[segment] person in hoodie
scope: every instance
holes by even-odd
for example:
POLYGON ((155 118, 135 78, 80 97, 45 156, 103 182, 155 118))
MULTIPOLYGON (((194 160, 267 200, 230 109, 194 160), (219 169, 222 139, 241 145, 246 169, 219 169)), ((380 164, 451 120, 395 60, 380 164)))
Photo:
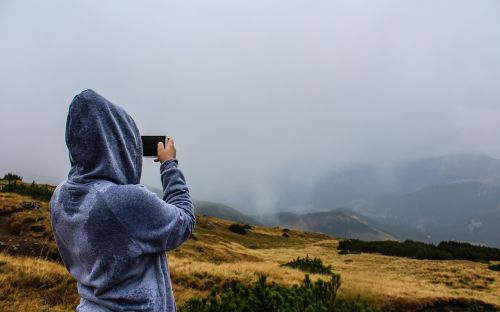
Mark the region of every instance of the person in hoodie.
POLYGON ((194 207, 182 171, 177 167, 176 152, 173 140, 169 139, 166 146, 159 142, 157 159, 160 163, 160 172, 163 191, 162 199, 140 184, 142 165, 142 144, 138 129, 134 121, 123 109, 92 90, 86 90, 76 96, 69 107, 65 138, 68 149, 71 166, 67 180, 58 185, 50 201, 51 219, 54 236, 62 259, 70 274, 76 279, 80 300, 77 312, 116 311, 177 311, 174 299, 167 260, 165 252, 180 246, 192 233, 195 223, 194 207))

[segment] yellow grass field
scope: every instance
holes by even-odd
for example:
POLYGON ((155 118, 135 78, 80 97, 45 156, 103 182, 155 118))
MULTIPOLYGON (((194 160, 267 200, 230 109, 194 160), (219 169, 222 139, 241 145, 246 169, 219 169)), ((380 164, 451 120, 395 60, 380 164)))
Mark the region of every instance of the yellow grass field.
MULTIPOLYGON (((468 261, 417 260, 373 254, 356 254, 338 255, 338 240, 321 233, 311 233, 293 230, 288 231, 289 237, 282 237, 283 229, 254 226, 244 235, 229 232, 228 226, 233 222, 197 215, 197 224, 193 237, 180 247, 167 253, 176 300, 179 306, 191 297, 207 295, 212 286, 223 283, 227 279, 237 279, 247 284, 256 281, 260 274, 268 275, 268 280, 285 285, 299 284, 306 274, 298 270, 279 266, 299 256, 320 257, 326 265, 332 265, 334 272, 341 275, 340 296, 358 297, 380 305, 393 307, 410 305, 416 307, 440 298, 446 299, 453 298, 468 300, 478 300, 500 306, 500 272, 489 270, 487 264, 468 261)), ((73 311, 78 302, 74 281, 60 263, 38 259, 33 257, 15 256, 2 252, 0 256, 0 311, 73 311)), ((311 275, 312 280, 327 277, 319 275, 311 275)))
MULTIPOLYGON (((206 244, 201 238, 197 241, 191 240, 179 251, 169 253, 168 258, 172 273, 177 278, 184 276, 216 276, 226 278, 236 278, 245 282, 255 281, 259 274, 264 274, 277 283, 289 285, 303 281, 304 273, 297 270, 281 267, 280 265, 298 256, 303 257, 307 254, 314 257, 320 257, 324 263, 332 265, 334 272, 341 275, 342 285, 339 292, 345 296, 361 296, 384 306, 400 302, 420 304, 440 298, 463 298, 480 300, 500 306, 500 273, 488 269, 488 264, 466 261, 455 261, 418 260, 372 254, 359 254, 339 255, 337 248, 338 240, 298 231, 289 231, 290 237, 284 240, 298 240, 300 244, 293 243, 289 246, 280 246, 265 248, 248 248, 234 241, 206 244), (238 261, 212 261, 213 254, 236 253, 238 261), (192 250, 197 248, 204 250, 197 257, 182 250, 192 250), (307 239, 311 234, 311 242, 307 239)), ((177 300, 182 302, 194 295, 198 295, 204 291, 194 291, 182 285, 176 284, 174 289, 177 300)), ((266 234, 269 238, 273 237, 282 242, 282 230, 254 227, 254 234, 266 234)), ((230 222, 208 218, 209 222, 216 225, 215 231, 222 231, 230 222)), ((203 228, 198 236, 208 235, 203 228)), ((313 275, 313 279, 321 278, 321 275, 313 275)))

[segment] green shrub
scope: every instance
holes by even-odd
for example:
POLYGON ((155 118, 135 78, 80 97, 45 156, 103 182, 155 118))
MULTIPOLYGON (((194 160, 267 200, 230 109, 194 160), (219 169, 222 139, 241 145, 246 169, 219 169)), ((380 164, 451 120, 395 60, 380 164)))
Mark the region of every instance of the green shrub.
POLYGON ((251 225, 247 224, 246 223, 243 227, 246 229, 250 229, 248 230, 252 229, 251 225))
POLYGON ((372 253, 380 253, 385 255, 394 256, 406 257, 418 259, 443 260, 467 260, 485 262, 492 260, 500 260, 500 249, 488 247, 471 245, 472 244, 447 241, 449 242, 442 242, 437 246, 430 244, 408 240, 403 242, 391 241, 374 241, 368 242, 355 239, 348 239, 339 242, 339 248, 342 254, 347 253, 357 253, 361 252, 372 253))
POLYGON ((282 232, 282 236, 286 238, 287 238, 291 236, 286 232, 284 232, 283 234, 282 232))
POLYGON ((33 198, 48 201, 51 199, 53 193, 53 189, 47 185, 37 185, 34 180, 29 186, 23 183, 16 180, 11 180, 5 185, 4 185, 1 191, 6 192, 18 193, 18 194, 31 196, 33 198))
POLYGON ((349 311, 370 312, 377 312, 381 311, 378 307, 370 306, 366 303, 362 303, 358 300, 337 298, 338 290, 341 284, 340 275, 332 274, 329 281, 318 280, 313 283, 307 274, 302 283, 289 288, 272 283, 268 283, 265 276, 261 276, 255 283, 248 287, 233 279, 220 288, 214 288, 206 298, 193 298, 187 301, 178 311, 183 312, 255 312, 305 312, 345 312, 349 311))
POLYGON ((500 261, 500 249, 491 247, 472 245, 468 243, 455 242, 451 241, 443 241, 437 246, 440 250, 444 250, 449 252, 453 255, 455 259, 460 259, 476 261, 484 261, 488 262, 489 260, 500 261))
POLYGON ((246 229, 243 225, 234 223, 236 224, 232 224, 229 226, 229 230, 235 233, 240 234, 246 234, 246 229))
POLYGON ((488 268, 491 270, 496 271, 500 271, 500 264, 495 264, 497 265, 490 265, 488 268))
POLYGON ((10 173, 8 173, 4 175, 3 180, 14 181, 19 180, 17 181, 22 181, 22 177, 18 175, 10 173))
POLYGON ((307 254, 306 257, 302 258, 298 257, 290 262, 280 265, 293 268, 298 269, 302 271, 311 273, 316 274, 322 274, 327 275, 332 274, 332 269, 331 265, 325 266, 320 258, 314 257, 316 258, 309 258, 307 254))

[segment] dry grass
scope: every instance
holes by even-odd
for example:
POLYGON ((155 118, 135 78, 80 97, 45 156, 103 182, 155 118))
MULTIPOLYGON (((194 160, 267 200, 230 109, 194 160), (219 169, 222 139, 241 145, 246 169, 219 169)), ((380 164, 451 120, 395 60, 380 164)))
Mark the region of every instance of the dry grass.
MULTIPOLYGON (((206 296, 212 286, 222 285, 229 279, 235 278, 247 284, 255 282, 260 274, 267 275, 269 280, 286 285, 298 284, 304 279, 304 273, 297 270, 279 266, 299 256, 320 257, 326 265, 332 265, 334 272, 341 275, 342 283, 340 290, 342 296, 353 297, 359 295, 380 305, 421 304, 439 299, 454 298, 475 299, 500 306, 500 273, 488 269, 488 265, 469 261, 443 261, 417 260, 372 254, 360 254, 338 255, 338 240, 323 234, 290 230, 288 238, 282 236, 283 228, 267 228, 255 226, 245 235, 230 232, 227 227, 233 222, 212 218, 199 216, 193 239, 189 239, 181 248, 167 253, 176 300, 179 306, 193 296, 206 296)), ((0 311, 74 311, 78 299, 74 282, 63 266, 57 263, 34 258, 14 257, 0 252, 0 311)), ((0 193, 0 214, 24 224, 27 218, 35 218, 35 223, 46 225, 45 237, 50 231, 47 203, 42 203, 42 213, 18 211, 12 213, 26 197, 21 195, 0 193)), ((326 277, 319 275, 312 275, 313 280, 326 277)), ((39 235, 30 231, 29 235, 39 235)))
POLYGON ((6 193, 0 192, 0 251, 5 251, 11 254, 33 256, 43 258, 48 258, 54 260, 59 258, 56 245, 53 237, 49 215, 49 206, 47 202, 35 200, 28 196, 11 193, 6 193), (40 207, 39 211, 22 208, 22 201, 34 202, 40 207))
MULTIPOLYGON (((303 272, 279 266, 295 258, 308 254, 313 257, 320 257, 326 265, 332 265, 335 273, 339 273, 342 278, 341 295, 351 297, 358 295, 384 306, 398 303, 425 303, 440 298, 463 298, 479 300, 500 306, 500 273, 488 269, 488 265, 469 261, 444 261, 418 260, 386 256, 375 254, 339 255, 337 250, 338 240, 331 238, 326 239, 320 234, 290 231, 290 238, 281 238, 282 229, 254 227, 247 236, 239 234, 231 243, 227 241, 206 243, 204 237, 208 235, 218 236, 230 222, 216 220, 218 226, 211 230, 197 229, 196 235, 198 239, 187 242, 180 250, 169 253, 169 264, 175 278, 204 274, 224 279, 235 278, 247 283, 254 282, 261 273, 278 283, 288 285, 301 282, 304 276, 303 272), (265 248, 250 248, 243 246, 249 244, 254 234, 267 234, 266 240, 279 239, 273 248, 269 242, 265 244, 265 248), (215 256, 229 252, 236 255, 237 261, 212 261, 215 256), (283 247, 283 240, 291 242, 283 247), (242 244, 238 241, 241 236, 242 244)), ((193 295, 207 294, 208 290, 198 289, 194 292, 174 283, 174 289, 177 300, 181 302, 193 295)), ((313 275, 313 279, 322 277, 319 275, 313 275)))
POLYGON ((33 258, 15 257, 0 253, 0 311, 8 312, 29 311, 74 311, 79 300, 74 281, 63 266, 52 262, 33 258))
POLYGON ((4 214, 11 213, 11 212, 19 210, 20 202, 25 198, 27 197, 18 194, 12 193, 4 193, 0 192, 0 214, 4 214))

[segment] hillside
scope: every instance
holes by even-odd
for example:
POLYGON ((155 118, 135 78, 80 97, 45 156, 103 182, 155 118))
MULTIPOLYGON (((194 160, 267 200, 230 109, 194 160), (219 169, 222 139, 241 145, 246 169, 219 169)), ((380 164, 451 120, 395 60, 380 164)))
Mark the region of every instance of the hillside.
MULTIPOLYGON (((198 215, 194 234, 185 244, 167 254, 171 271, 175 297, 179 305, 196 296, 206 297, 213 286, 225 287, 229 279, 236 279, 247 285, 256 281, 261 274, 268 276, 268 280, 286 286, 301 283, 305 272, 280 266, 296 258, 308 256, 321 258, 326 265, 331 265, 335 273, 341 275, 340 297, 354 298, 361 294, 363 299, 377 305, 411 311, 418 311, 427 307, 428 311, 437 311, 439 307, 459 307, 473 302, 484 311, 492 311, 485 303, 500 305, 500 277, 497 272, 488 269, 488 264, 468 261, 442 261, 420 260, 385 256, 377 254, 339 254, 338 239, 325 234, 252 225, 245 235, 234 233, 228 230, 231 221, 198 215), (430 308, 433 304, 437 309, 430 308)), ((52 261, 42 260, 30 250, 41 243, 47 251, 53 242, 48 217, 47 203, 34 201, 30 196, 0 192, 2 229, 11 228, 11 223, 36 214, 35 223, 21 223, 21 229, 13 232, 3 231, 0 236, 3 250, 0 254, 0 311, 73 311, 78 299, 73 281, 57 258, 52 261), (39 202, 41 209, 34 211, 22 202, 39 202), (44 225, 33 232, 32 224, 44 225)), ((324 279, 322 275, 311 274, 311 280, 324 279)), ((49 253, 41 253, 42 258, 51 257, 49 253)))
POLYGON ((253 218, 244 214, 233 208, 229 206, 218 203, 206 201, 199 200, 195 200, 194 205, 197 213, 201 215, 209 216, 227 220, 230 220, 243 223, 255 224, 258 222, 253 218))
POLYGON ((333 210, 329 211, 299 214, 287 212, 283 212, 265 215, 257 219, 263 224, 270 226, 279 226, 288 228, 319 232, 342 238, 353 238, 365 240, 396 240, 397 238, 390 234, 382 230, 367 218, 346 210, 333 210))
POLYGON ((500 186, 493 185, 480 182, 456 182, 427 187, 414 192, 398 195, 380 197, 371 203, 371 210, 379 212, 378 220, 390 224, 406 225, 406 228, 394 231, 398 237, 403 238, 421 239, 425 237, 428 241, 437 242, 444 240, 460 240, 500 247, 500 228, 497 223, 500 218, 500 186), (419 231, 420 235, 416 237, 407 230, 412 229, 419 231))

